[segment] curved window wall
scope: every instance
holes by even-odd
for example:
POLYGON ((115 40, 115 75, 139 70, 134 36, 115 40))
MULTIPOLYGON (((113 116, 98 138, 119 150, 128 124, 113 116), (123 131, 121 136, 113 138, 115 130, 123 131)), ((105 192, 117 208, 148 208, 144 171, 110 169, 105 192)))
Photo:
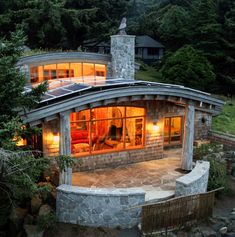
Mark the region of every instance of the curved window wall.
POLYGON ((94 81, 105 80, 106 76, 106 65, 102 64, 84 63, 78 63, 74 62, 76 63, 62 63, 52 64, 33 66, 30 67, 30 79, 31 83, 38 83, 42 82, 46 80, 50 81, 58 79, 68 79, 78 83, 90 81, 94 81))
POLYGON ((80 155, 118 150, 129 149, 134 148, 143 147, 144 143, 145 119, 145 108, 134 107, 116 106, 114 107, 106 107, 90 109, 74 113, 71 113, 70 120, 71 118, 71 144, 72 154, 80 155))

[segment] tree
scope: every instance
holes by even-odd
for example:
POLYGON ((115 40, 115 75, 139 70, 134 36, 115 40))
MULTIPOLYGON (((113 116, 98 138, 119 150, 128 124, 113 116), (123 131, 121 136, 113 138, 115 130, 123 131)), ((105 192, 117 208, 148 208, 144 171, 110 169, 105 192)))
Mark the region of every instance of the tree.
POLYGON ((25 76, 21 73, 19 68, 16 67, 16 63, 17 63, 22 52, 22 46, 24 45, 25 39, 22 31, 15 32, 17 33, 12 33, 11 40, 0 39, 0 92, 0 105, 1 103, 0 112, 0 129, 1 127, 1 123, 7 121, 12 118, 17 116, 17 115, 20 110, 29 109, 33 107, 36 103, 40 101, 41 95, 46 91, 47 87, 46 83, 44 83, 35 88, 30 92, 24 94, 24 88, 26 81, 25 76))
POLYGON ((163 78, 166 82, 183 85, 189 87, 196 88, 194 89, 204 90, 208 91, 210 85, 215 79, 215 75, 213 72, 213 67, 203 54, 189 45, 187 45, 177 50, 175 53, 170 54, 166 59, 164 64, 161 70, 163 78))

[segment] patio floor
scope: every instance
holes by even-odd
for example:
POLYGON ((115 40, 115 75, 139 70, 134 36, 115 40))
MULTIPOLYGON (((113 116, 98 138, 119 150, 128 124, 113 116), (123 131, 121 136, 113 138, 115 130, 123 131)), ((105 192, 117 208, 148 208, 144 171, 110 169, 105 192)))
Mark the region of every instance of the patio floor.
POLYGON ((174 194, 175 184, 175 179, 185 174, 179 170, 180 165, 181 149, 174 149, 172 150, 165 151, 165 158, 160 160, 155 160, 132 164, 126 166, 122 166, 114 168, 109 168, 100 170, 81 172, 73 173, 72 180, 72 185, 77 186, 95 188, 121 188, 140 187, 144 189, 147 193, 146 198, 148 200, 157 198, 161 199, 167 196, 171 196, 174 194))

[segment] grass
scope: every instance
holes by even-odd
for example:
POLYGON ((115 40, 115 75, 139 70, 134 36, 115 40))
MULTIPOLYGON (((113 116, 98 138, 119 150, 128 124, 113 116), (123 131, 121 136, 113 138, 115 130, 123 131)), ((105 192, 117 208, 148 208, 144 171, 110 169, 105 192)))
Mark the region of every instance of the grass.
POLYGON ((217 116, 213 118, 212 126, 212 130, 230 134, 235 135, 235 98, 227 98, 223 97, 222 99, 226 101, 226 104, 223 109, 221 113, 217 116))
POLYGON ((135 75, 135 79, 138 80, 150 81, 157 82, 162 82, 161 77, 161 75, 159 71, 154 68, 147 65, 142 65, 140 69, 140 70, 137 71, 135 75))

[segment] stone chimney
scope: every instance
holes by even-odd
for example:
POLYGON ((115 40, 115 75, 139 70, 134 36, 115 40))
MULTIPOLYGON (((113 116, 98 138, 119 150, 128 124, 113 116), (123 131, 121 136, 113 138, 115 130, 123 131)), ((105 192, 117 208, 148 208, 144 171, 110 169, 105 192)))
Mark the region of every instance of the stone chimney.
POLYGON ((131 35, 122 35, 118 34, 120 35, 115 35, 111 36, 111 54, 112 58, 111 62, 112 72, 112 77, 116 78, 133 79, 134 79, 135 65, 135 36, 131 35))

